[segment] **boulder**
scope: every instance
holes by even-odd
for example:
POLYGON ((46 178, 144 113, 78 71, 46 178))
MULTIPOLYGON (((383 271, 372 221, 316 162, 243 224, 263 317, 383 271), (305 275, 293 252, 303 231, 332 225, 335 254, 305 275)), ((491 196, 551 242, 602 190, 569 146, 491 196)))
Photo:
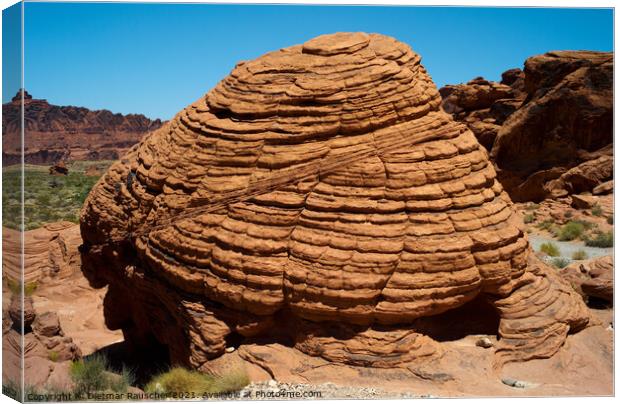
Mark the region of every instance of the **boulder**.
MULTIPOLYGON (((567 335, 588 324, 588 312, 579 295, 531 252, 518 214, 495 176, 495 170, 472 132, 440 108, 441 97, 417 55, 408 45, 379 34, 339 33, 321 36, 237 65, 229 76, 114 163, 90 193, 80 214, 82 271, 94 287, 109 287, 103 308, 108 327, 122 330, 130 345, 143 351, 165 346, 173 363, 204 369, 233 343, 242 345, 246 338, 287 339, 300 351, 332 362, 368 367, 416 366, 442 356, 448 348, 414 325, 419 319, 442 323, 436 316, 459 308, 479 297, 490 301, 499 318, 497 364, 552 356, 563 345, 567 335)), ((474 310, 471 319, 487 315, 474 310)))
POLYGON ((60 161, 49 168, 49 174, 52 175, 68 175, 69 171, 66 165, 63 161, 60 161))
POLYGON ((573 285, 574 288, 585 298, 591 297, 601 299, 609 303, 613 304, 613 260, 612 256, 605 256, 594 259, 581 263, 572 263, 561 271, 562 276, 573 285))
POLYGON ((60 323, 57 314, 52 312, 46 312, 38 315, 32 325, 33 332, 39 335, 47 337, 52 337, 56 335, 60 335, 61 333, 60 323))
MULTIPOLYGON (((44 313, 38 316, 32 305, 31 296, 26 297, 25 327, 22 333, 20 316, 16 316, 12 305, 8 313, 3 313, 3 317, 9 314, 13 322, 13 328, 3 327, 3 358, 5 365, 5 382, 19 383, 22 376, 19 369, 23 369, 25 379, 30 387, 37 388, 63 387, 69 379, 69 361, 73 361, 81 358, 81 352, 79 348, 70 337, 64 335, 56 313, 44 313)), ((12 299, 18 301, 21 299, 12 299)))
POLYGON ((609 180, 595 187, 592 191, 593 195, 603 195, 612 193, 614 189, 614 182, 613 180, 609 180))
POLYGON ((590 195, 572 195, 571 197, 572 201, 571 206, 577 209, 591 209, 597 202, 597 198, 590 195))

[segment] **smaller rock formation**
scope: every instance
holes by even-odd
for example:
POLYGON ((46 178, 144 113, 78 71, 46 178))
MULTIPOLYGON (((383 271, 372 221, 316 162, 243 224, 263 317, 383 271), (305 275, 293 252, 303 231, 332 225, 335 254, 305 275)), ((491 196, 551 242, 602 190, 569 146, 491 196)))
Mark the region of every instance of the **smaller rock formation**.
POLYGON ((526 102, 505 121, 492 148, 491 156, 498 168, 498 178, 515 201, 539 200, 592 190, 596 186, 611 179, 613 162, 611 145, 613 141, 613 54, 601 52, 557 51, 530 58, 525 62, 524 88, 527 95, 526 102))
POLYGON ((572 284, 574 289, 578 291, 585 299, 592 298, 599 299, 609 304, 613 304, 613 258, 610 256, 605 256, 581 263, 574 263, 568 266, 561 271, 562 276, 572 284))
POLYGON ((475 78, 466 84, 448 85, 439 90, 443 99, 442 108, 447 112, 453 115, 454 119, 466 124, 483 146, 490 151, 495 141, 498 132, 506 118, 519 108, 525 97, 523 91, 523 72, 519 69, 513 69, 504 73, 501 83, 486 80, 481 77, 475 78))
POLYGON ((514 201, 540 201, 546 198, 557 198, 583 192, 592 192, 594 188, 613 179, 613 121, 613 54, 609 52, 569 51, 555 51, 526 59, 524 70, 512 69, 505 72, 500 84, 477 78, 466 84, 445 86, 441 91, 444 109, 457 120, 465 123, 476 135, 479 141, 491 152, 490 156, 497 168, 498 179, 514 201))
POLYGON ((65 161, 60 161, 49 168, 49 174, 52 175, 68 175, 69 171, 69 170, 64 162, 65 161))
POLYGON ((73 342, 72 338, 65 335, 62 330, 57 314, 50 312, 36 314, 32 304, 32 298, 27 296, 22 300, 18 294, 13 294, 8 313, 3 313, 3 382, 13 381, 19 385, 23 340, 23 356, 24 378, 29 386, 38 387, 66 388, 68 377, 69 361, 80 359, 82 355, 78 346, 73 342), (22 337, 21 316, 21 308, 23 304, 24 310, 24 332, 22 337))
POLYGON ((42 227, 24 232, 24 270, 22 274, 20 263, 20 233, 16 230, 3 227, 3 276, 13 280, 23 279, 26 284, 51 279, 61 279, 66 278, 79 271, 80 265, 80 255, 76 248, 81 242, 79 228, 73 223, 64 221, 46 224, 42 227))

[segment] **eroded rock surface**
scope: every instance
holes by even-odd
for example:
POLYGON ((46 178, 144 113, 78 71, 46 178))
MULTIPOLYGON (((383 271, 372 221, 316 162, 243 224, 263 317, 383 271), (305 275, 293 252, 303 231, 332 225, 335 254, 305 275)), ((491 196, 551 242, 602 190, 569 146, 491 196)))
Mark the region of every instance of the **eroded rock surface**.
POLYGON ((491 151, 491 158, 498 169, 498 179, 514 201, 540 201, 546 198, 556 198, 583 192, 590 192, 613 177, 613 133, 612 129, 613 103, 613 54, 609 52, 569 51, 555 51, 529 58, 525 61, 524 70, 512 69, 503 74, 501 84, 477 78, 466 84, 447 86, 441 89, 444 107, 456 120, 464 122, 476 135, 481 143, 491 151))
POLYGON ((565 268, 561 271, 561 275, 572 284, 575 289, 586 298, 593 298, 600 299, 609 304, 613 304, 613 260, 612 256, 606 256, 579 263, 574 263, 565 268))
POLYGON ((379 34, 341 33, 327 35, 238 64, 228 77, 160 129, 147 136, 107 172, 88 197, 81 216, 83 272, 94 287, 110 286, 104 303, 106 323, 111 329, 122 329, 126 339, 136 347, 166 345, 172 361, 203 369, 236 341, 259 338, 286 339, 300 351, 335 362, 370 367, 420 366, 442 357, 446 348, 414 327, 415 322, 456 309, 478 297, 491 303, 500 315, 496 355, 497 363, 547 357, 559 350, 569 332, 585 327, 589 319, 584 303, 572 289, 529 251, 527 238, 484 150, 471 131, 440 109, 441 97, 416 54, 405 44, 379 34), (207 204, 209 211, 195 210, 207 204))
POLYGON ((447 85, 439 90, 442 97, 442 108, 453 116, 455 120, 465 123, 476 136, 478 140, 487 150, 491 150, 501 126, 508 117, 521 106, 525 98, 523 90, 523 72, 519 69, 513 69, 504 73, 502 81, 499 83, 479 78, 474 79, 465 84, 453 85, 447 85))
POLYGON ((20 371, 23 361, 24 377, 28 386, 64 389, 69 388, 70 380, 68 374, 70 361, 80 359, 82 354, 79 348, 73 341, 71 337, 65 335, 61 327, 57 314, 52 312, 36 313, 32 306, 32 297, 26 296, 21 304, 19 295, 13 295, 13 301, 17 301, 16 306, 25 308, 24 322, 23 327, 24 333, 22 334, 21 316, 10 310, 9 313, 3 313, 3 319, 10 319, 3 323, 2 337, 3 361, 3 375, 6 383, 11 382, 17 384, 21 383, 21 376, 20 371))
POLYGON ((80 256, 75 247, 80 244, 80 239, 79 227, 70 222, 55 222, 36 229, 24 232, 24 270, 21 272, 20 231, 3 227, 3 277, 16 281, 22 279, 26 284, 53 279, 60 279, 69 277, 75 273, 79 273, 80 263, 80 256))

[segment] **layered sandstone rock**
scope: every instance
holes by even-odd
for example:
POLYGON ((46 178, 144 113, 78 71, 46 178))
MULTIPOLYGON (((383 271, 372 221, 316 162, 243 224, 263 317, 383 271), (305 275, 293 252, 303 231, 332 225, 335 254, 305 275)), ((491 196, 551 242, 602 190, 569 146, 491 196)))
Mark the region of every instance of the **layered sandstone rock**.
POLYGON ((491 158, 498 169, 498 179, 514 201, 538 201, 548 198, 556 198, 582 192, 590 192, 599 185, 611 179, 613 174, 612 120, 613 112, 613 54, 608 52, 570 51, 556 51, 526 59, 523 72, 513 69, 503 73, 501 84, 477 79, 463 85, 447 86, 442 89, 444 107, 455 119, 466 123, 486 148, 491 151, 491 158))
MULTIPOLYGON (((62 160, 90 160, 117 159, 141 139, 144 134, 161 126, 162 122, 158 119, 152 120, 140 114, 115 114, 106 110, 92 111, 86 108, 70 106, 58 106, 50 104, 45 100, 33 98, 28 92, 24 92, 24 159, 27 164, 52 164, 62 160)), ((21 93, 17 93, 10 103, 3 104, 3 136, 2 140, 3 152, 3 166, 21 163, 21 93)))
POLYGON ((11 310, 7 313, 3 313, 2 345, 3 353, 3 376, 6 383, 21 384, 21 370, 23 366, 25 383, 29 386, 39 388, 54 388, 67 389, 70 383, 69 374, 69 365, 71 361, 79 359, 82 355, 80 349, 73 341, 71 337, 65 335, 61 327, 60 322, 56 313, 48 312, 37 314, 32 306, 32 298, 28 296, 22 300, 19 295, 13 295, 11 300, 16 302, 17 307, 24 307, 24 323, 22 328, 20 311, 15 312, 11 310))
POLYGON ((40 228, 23 232, 24 243, 23 256, 24 263, 22 272, 21 264, 22 254, 20 238, 20 231, 3 227, 3 277, 16 281, 22 280, 27 284, 41 282, 51 279, 64 279, 79 271, 80 263, 80 257, 75 248, 80 242, 79 228, 71 222, 58 222, 47 224, 40 228))
POLYGON ((228 77, 160 129, 147 136, 105 174, 88 197, 81 215, 83 272, 94 287, 109 286, 104 309, 108 327, 122 330, 129 342, 143 348, 158 343, 167 346, 172 361, 203 369, 230 345, 247 338, 288 338, 298 350, 333 361, 364 366, 389 367, 426 362, 442 355, 441 344, 420 333, 414 322, 455 309, 478 297, 490 301, 500 314, 498 359, 502 362, 551 356, 562 344, 568 332, 585 326, 589 320, 583 303, 573 290, 533 256, 510 201, 495 177, 495 171, 472 132, 440 109, 441 97, 417 56, 406 44, 378 34, 343 33, 327 35, 238 64, 228 77))
POLYGON ((521 106, 525 98, 523 90, 523 72, 519 69, 513 69, 504 73, 500 83, 478 78, 472 80, 465 84, 453 85, 447 85, 439 90, 442 97, 442 108, 453 116, 455 120, 465 123, 476 136, 478 140, 487 150, 491 150, 501 126, 510 115, 521 106))
POLYGON ((593 298, 600 299, 610 304, 613 304, 613 258, 609 256, 602 257, 579 263, 574 263, 568 266, 561 271, 561 275, 572 284, 579 293, 586 298, 593 298))

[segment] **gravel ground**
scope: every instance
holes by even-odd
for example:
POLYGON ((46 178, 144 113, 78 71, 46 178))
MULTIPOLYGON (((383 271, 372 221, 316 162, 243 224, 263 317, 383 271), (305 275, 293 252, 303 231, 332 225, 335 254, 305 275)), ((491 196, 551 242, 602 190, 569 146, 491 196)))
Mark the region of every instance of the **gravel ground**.
POLYGON ((529 234, 528 238, 532 247, 535 251, 539 251, 540 247, 543 243, 550 242, 558 246, 560 252, 560 256, 571 259, 573 253, 579 250, 583 250, 588 254, 588 258, 590 259, 613 254, 613 248, 601 248, 585 246, 585 243, 576 241, 570 242, 560 241, 556 239, 534 234, 529 234))

